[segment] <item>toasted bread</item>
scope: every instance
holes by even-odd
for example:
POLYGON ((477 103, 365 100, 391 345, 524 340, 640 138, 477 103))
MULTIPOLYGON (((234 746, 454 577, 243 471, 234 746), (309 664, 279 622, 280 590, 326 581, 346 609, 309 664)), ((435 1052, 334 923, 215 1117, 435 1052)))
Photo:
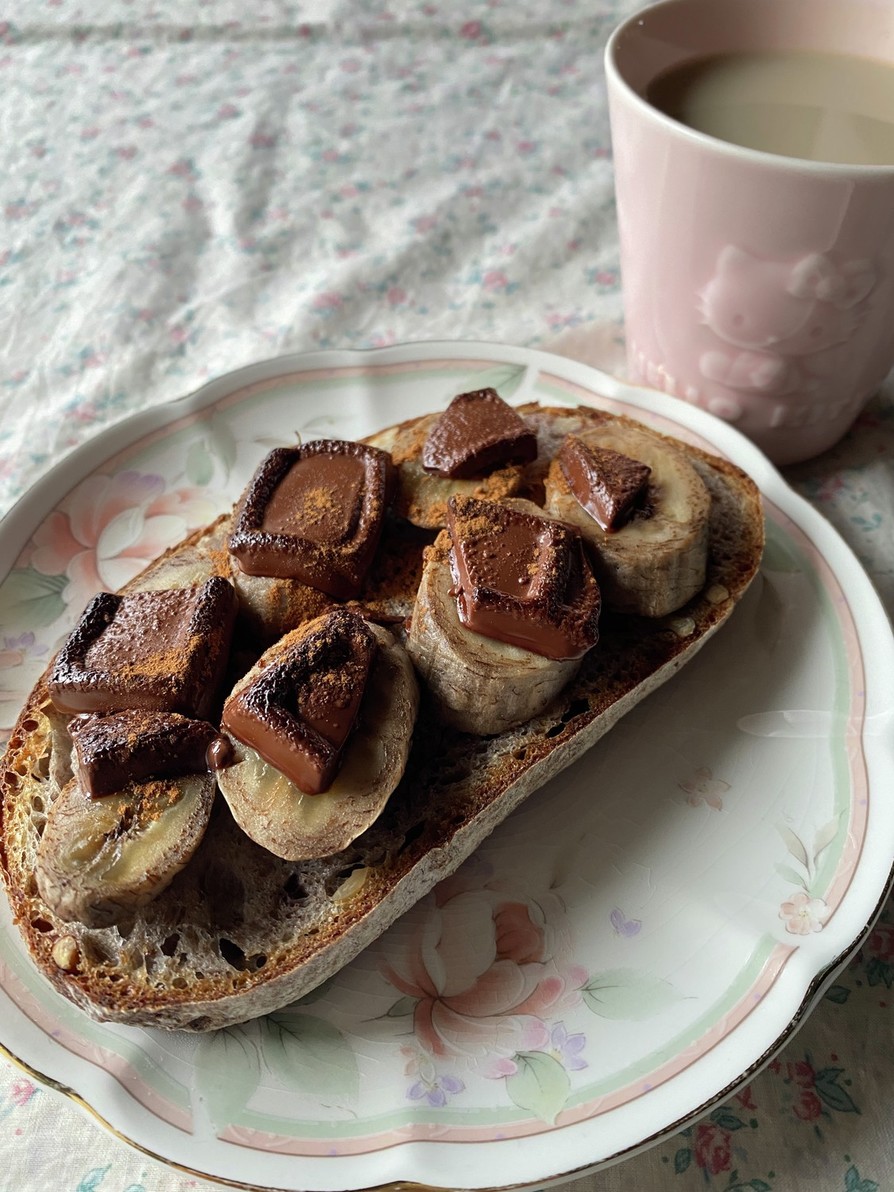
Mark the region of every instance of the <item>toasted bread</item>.
MULTIPOLYGON (((65 718, 52 708, 45 677, 37 684, 14 728, 0 774, 0 862, 16 925, 34 962, 59 992, 99 1020, 206 1032, 271 1012, 308 992, 342 967, 446 875, 452 872, 515 807, 593 745, 621 716, 676 672, 727 619, 757 571, 764 540, 760 496, 752 481, 733 464, 678 443, 711 495, 706 581, 694 598, 668 616, 648 617, 603 613, 599 644, 587 654, 576 676, 539 715, 518 727, 484 738, 449 728, 424 687, 407 770, 378 819, 347 847, 326 858, 289 863, 248 839, 218 796, 206 834, 192 859, 160 895, 118 926, 90 927, 60 919, 43 903, 35 879, 35 860, 48 809, 70 772, 70 741, 65 718)), ((376 562, 356 604, 402 633, 411 613, 425 547, 435 536, 396 517, 387 523, 376 562)), ((231 518, 224 517, 161 557, 127 587, 131 591, 189 584, 213 575, 231 575, 226 543, 231 518)), ((521 407, 538 427, 542 453, 521 494, 542 504, 547 461, 566 430, 619 421, 602 411, 521 407)), ((237 628, 232 667, 234 683, 260 655, 256 601, 237 628)), ((319 614, 319 600, 308 599, 308 619, 319 614)), ((291 601, 289 616, 300 617, 301 600, 291 601)), ((385 442, 394 429, 370 440, 385 442)))

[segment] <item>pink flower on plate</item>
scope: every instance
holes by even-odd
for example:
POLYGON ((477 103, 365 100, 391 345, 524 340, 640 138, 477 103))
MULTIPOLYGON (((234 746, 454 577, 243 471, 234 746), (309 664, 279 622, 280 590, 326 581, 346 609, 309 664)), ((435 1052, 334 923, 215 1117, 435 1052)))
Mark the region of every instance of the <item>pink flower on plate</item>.
POLYGON ((562 907, 551 893, 538 902, 492 889, 468 889, 460 874, 440 886, 434 899, 427 899, 404 923, 396 952, 383 974, 402 995, 416 1000, 413 1024, 417 1043, 432 1056, 462 1060, 491 1078, 509 1075, 515 1070, 514 1056, 521 1051, 548 1049, 552 1041, 546 1019, 578 1003, 586 973, 569 961, 567 937, 561 926, 562 907))
POLYGON ((135 576, 150 562, 193 530, 210 521, 216 509, 197 487, 166 491, 163 477, 126 470, 113 476, 94 475, 81 482, 35 532, 30 563, 42 575, 64 575, 69 579, 63 594, 66 604, 79 610, 97 590, 116 590, 135 576))
POLYGON ((715 810, 722 810, 723 806, 722 796, 730 789, 730 784, 722 780, 714 778, 711 770, 706 767, 699 767, 689 779, 678 783, 678 789, 687 794, 687 802, 690 806, 697 807, 704 803, 709 807, 715 810))
POLYGON ((832 910, 822 899, 812 898, 806 892, 800 891, 781 904, 778 917, 785 922, 786 930, 793 934, 805 936, 813 932, 819 932, 830 916, 832 910))

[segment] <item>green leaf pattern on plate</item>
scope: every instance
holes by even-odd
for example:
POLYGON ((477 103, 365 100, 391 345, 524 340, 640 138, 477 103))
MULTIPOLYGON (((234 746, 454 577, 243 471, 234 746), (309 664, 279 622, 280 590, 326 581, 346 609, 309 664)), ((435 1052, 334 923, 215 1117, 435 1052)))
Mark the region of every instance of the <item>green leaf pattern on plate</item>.
POLYGON ((193 1058, 197 1118, 205 1117, 216 1132, 239 1120, 259 1086, 265 1072, 288 1090, 310 1095, 324 1103, 350 1104, 356 1101, 359 1085, 357 1057, 342 1033, 326 1020, 288 1008, 242 1026, 208 1033, 199 1039, 193 1058))
POLYGON ((506 1078, 506 1091, 511 1101, 516 1105, 535 1114, 540 1119, 552 1123, 564 1107, 570 1091, 570 1079, 561 1062, 550 1054, 541 1052, 526 1052, 516 1055, 517 1071, 506 1078))
POLYGON ((591 978, 583 988, 582 993, 588 1008, 600 1017, 612 1020, 623 1020, 638 1021, 652 1016, 679 1000, 680 995, 669 982, 650 974, 631 969, 618 969, 598 974, 591 978))
POLYGON ((342 1033, 328 1021, 287 1008, 260 1021, 260 1048, 264 1063, 287 1087, 314 1094, 324 1101, 334 1098, 351 1101, 356 1099, 359 1083, 357 1058, 342 1033))
POLYGON ((196 1107, 197 1118, 201 1118, 202 1110, 213 1128, 218 1132, 237 1119, 258 1087, 261 1071, 260 1053, 252 1028, 244 1027, 219 1030, 202 1036, 197 1045, 194 1056, 196 1107))
POLYGON ((0 589, 0 626, 6 627, 25 626, 29 628, 46 628, 62 617, 66 609, 62 594, 68 582, 66 575, 45 575, 29 566, 12 571, 0 589))

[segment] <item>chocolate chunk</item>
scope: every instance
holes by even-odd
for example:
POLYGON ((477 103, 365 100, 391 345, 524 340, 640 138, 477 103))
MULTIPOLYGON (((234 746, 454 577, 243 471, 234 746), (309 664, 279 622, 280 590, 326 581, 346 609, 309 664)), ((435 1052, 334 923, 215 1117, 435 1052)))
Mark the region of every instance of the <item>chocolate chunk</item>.
POLYGON ((599 589, 585 557, 580 535, 570 526, 483 500, 453 497, 448 504, 448 528, 452 542, 451 563, 460 622, 469 630, 556 660, 580 657, 596 643, 601 602, 599 589))
POLYGON ((374 556, 381 533, 385 510, 392 494, 394 470, 388 453, 362 444, 339 440, 317 440, 299 447, 274 449, 262 462, 244 493, 228 547, 246 574, 297 579, 337 599, 357 597, 374 556))
POLYGON ((207 752, 219 738, 217 730, 208 722, 184 717, 178 714, 143 710, 128 710, 107 715, 90 714, 75 718, 70 725, 82 787, 93 797, 108 795, 121 790, 132 782, 138 783, 148 778, 164 778, 204 772, 208 769, 207 752))
POLYGON ((225 703, 222 724, 226 731, 253 750, 307 794, 317 794, 329 789, 338 771, 343 752, 356 723, 365 687, 377 648, 375 638, 360 616, 342 608, 330 613, 319 627, 310 631, 225 703))
POLYGON ((618 530, 629 520, 640 496, 646 489, 651 471, 649 466, 614 450, 586 443, 575 436, 569 435, 564 441, 557 457, 562 472, 573 495, 584 509, 607 532, 618 530))
POLYGON ((198 587, 125 594, 99 593, 88 605, 56 659, 48 685, 53 704, 62 712, 73 713, 118 710, 136 708, 175 712, 201 719, 209 714, 216 700, 227 662, 237 605, 236 594, 227 580, 214 576, 198 587))
POLYGON ((444 477, 457 479, 475 477, 511 463, 528 463, 537 457, 537 441, 535 432, 491 387, 458 395, 433 425, 423 446, 422 463, 424 469, 444 477))

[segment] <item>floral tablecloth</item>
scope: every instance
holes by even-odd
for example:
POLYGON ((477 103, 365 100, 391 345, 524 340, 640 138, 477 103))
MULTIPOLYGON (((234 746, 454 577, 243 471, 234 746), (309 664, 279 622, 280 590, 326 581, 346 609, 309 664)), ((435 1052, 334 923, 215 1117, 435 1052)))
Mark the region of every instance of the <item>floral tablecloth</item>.
MULTIPOLYGON (((471 0, 463 6, 419 0, 156 0, 13 0, 0 27, 0 97, 4 166, 0 179, 0 315, 4 356, 0 380, 0 510, 4 510, 68 450, 130 413, 189 392, 208 378, 275 354, 318 348, 363 348, 411 340, 472 339, 545 347, 622 374, 623 340, 610 147, 601 58, 608 31, 632 6, 625 0, 471 0)), ((678 1136, 574 1185, 580 1192, 626 1189, 752 1189, 756 1192, 867 1192, 894 1187, 890 1109, 894 1095, 894 911, 890 906, 807 1022, 761 1074, 678 1136)), ((171 1169, 105 1133, 72 1103, 0 1061, 0 1187, 18 1191, 176 1192, 218 1186, 171 1169)), ((788 480, 833 522, 864 563, 890 613, 894 608, 894 389, 889 382, 841 445, 822 458, 788 470, 788 480)), ((25 644, 0 642, 0 668, 17 666, 25 644)))

